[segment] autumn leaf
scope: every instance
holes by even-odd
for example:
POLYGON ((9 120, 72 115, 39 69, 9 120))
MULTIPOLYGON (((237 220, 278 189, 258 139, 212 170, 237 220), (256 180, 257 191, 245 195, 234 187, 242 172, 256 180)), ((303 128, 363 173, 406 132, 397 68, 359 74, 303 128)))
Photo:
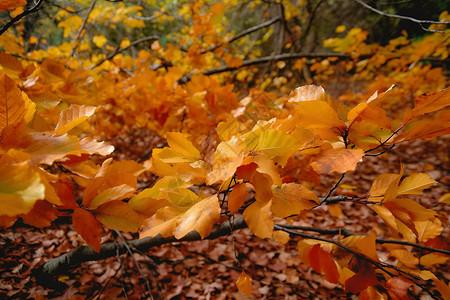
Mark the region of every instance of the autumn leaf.
POLYGON ((14 216, 20 214, 27 214, 33 207, 37 200, 43 200, 45 196, 45 185, 41 182, 41 178, 38 172, 31 167, 27 161, 15 161, 18 151, 12 149, 0 157, 0 206, 2 213, 8 216, 14 216))
POLYGON ((90 247, 92 247, 99 254, 101 246, 100 244, 101 240, 100 229, 101 231, 101 226, 99 222, 91 213, 84 209, 76 207, 73 212, 72 219, 73 225, 76 231, 77 231, 90 247))
POLYGON ((250 276, 248 275, 243 271, 242 271, 236 283, 236 287, 237 286, 239 291, 248 297, 250 297, 250 296, 252 292, 252 280, 250 276))
POLYGON ((316 194, 300 184, 294 183, 283 184, 281 187, 273 187, 273 203, 271 209, 274 216, 282 218, 285 218, 291 215, 297 215, 303 210, 311 209, 319 204, 319 200, 316 194))
POLYGON ((368 263, 364 261, 358 259, 357 273, 345 282, 345 291, 356 294, 364 290, 370 286, 378 285, 378 280, 375 272, 372 266, 368 263))
POLYGON ((362 238, 356 242, 356 247, 359 249, 360 253, 368 257, 374 261, 378 261, 378 255, 376 251, 376 236, 374 231, 372 230, 370 234, 362 238))
POLYGON ((136 212, 132 210, 129 204, 118 200, 113 200, 115 201, 110 201, 98 207, 93 213, 95 216, 102 224, 111 229, 116 229, 122 231, 131 232, 135 232, 139 229, 142 224, 142 218, 138 216, 136 212))
POLYGON ((324 174, 329 174, 333 172, 343 173, 354 170, 356 167, 357 163, 361 160, 364 155, 364 151, 361 149, 328 149, 321 153, 315 158, 312 160, 311 165, 315 171, 324 174))
POLYGON ((429 93, 418 96, 415 100, 415 107, 411 110, 405 112, 403 120, 405 123, 416 117, 421 115, 439 110, 449 105, 450 105, 448 100, 450 96, 450 88, 447 88, 441 91, 429 93))
POLYGON ((426 189, 430 187, 437 182, 431 178, 428 174, 424 173, 414 173, 404 179, 398 188, 397 194, 401 195, 406 194, 414 195, 418 195, 422 194, 424 189, 426 189))
POLYGON ((120 200, 130 197, 134 193, 135 189, 135 188, 126 184, 123 184, 109 188, 106 189, 102 191, 96 196, 91 200, 88 206, 89 209, 95 209, 100 206, 111 201, 120 200))
POLYGON ((245 221, 252 232, 257 236, 261 238, 271 238, 273 233, 273 219, 271 215, 271 210, 272 201, 264 202, 260 202, 256 201, 246 208, 243 214, 245 221))
POLYGON ((246 199, 247 192, 247 188, 244 182, 243 184, 238 184, 233 187, 231 192, 229 193, 228 200, 228 207, 229 211, 233 213, 238 211, 238 210, 243 204, 246 199))
POLYGON ((20 6, 26 5, 28 1, 24 0, 20 0, 16 1, 10 0, 1 0, 0 3, 0 11, 11 10, 12 10, 20 6))
POLYGON ((331 283, 339 283, 339 272, 337 268, 336 264, 330 253, 322 249, 320 245, 316 243, 311 249, 309 256, 309 262, 314 270, 325 275, 325 279, 331 283))
POLYGON ((94 114, 98 107, 82 105, 71 105, 70 107, 62 111, 61 111, 59 120, 53 133, 56 137, 66 133, 87 119, 94 114))
POLYGON ((389 279, 386 284, 389 295, 394 299, 398 299, 405 300, 410 299, 407 293, 408 288, 413 285, 413 283, 406 279, 401 277, 396 277, 389 279))
POLYGON ((8 126, 14 127, 21 123, 28 123, 32 118, 34 114, 36 105, 31 101, 25 93, 21 91, 13 80, 3 73, 0 77, 0 134, 8 126))
POLYGON ((54 221, 57 217, 58 210, 50 203, 44 200, 39 200, 35 202, 35 203, 31 211, 25 215, 21 215, 21 217, 27 224, 38 227, 42 228, 48 226, 50 226, 52 221, 54 221))
POLYGON ((213 195, 196 203, 190 208, 182 215, 180 217, 178 221, 177 227, 174 233, 175 238, 179 239, 183 237, 187 234, 192 231, 197 231, 200 235, 202 239, 209 235, 211 231, 214 224, 218 221, 220 214, 220 208, 218 199, 217 195, 213 195))

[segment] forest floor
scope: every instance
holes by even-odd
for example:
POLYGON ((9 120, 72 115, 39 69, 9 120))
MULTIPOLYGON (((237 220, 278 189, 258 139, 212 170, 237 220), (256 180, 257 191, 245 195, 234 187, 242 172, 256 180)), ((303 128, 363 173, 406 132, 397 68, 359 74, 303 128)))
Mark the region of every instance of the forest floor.
MULTIPOLYGON (((293 238, 286 244, 257 238, 247 229, 236 230, 231 236, 193 242, 178 242, 152 248, 145 253, 133 252, 102 260, 84 263, 59 275, 58 280, 66 284, 67 288, 55 290, 45 288, 37 284, 32 271, 50 259, 72 250, 85 243, 73 229, 70 220, 62 219, 48 228, 38 229, 18 222, 13 228, 0 231, 0 299, 196 299, 248 299, 238 292, 235 283, 241 271, 236 262, 237 255, 241 265, 253 280, 253 293, 250 299, 349 299, 342 285, 328 283, 323 276, 301 263, 297 249, 298 239, 293 238)), ((406 175, 416 172, 426 172, 439 183, 416 198, 421 204, 438 212, 444 228, 442 235, 447 242, 450 238, 449 220, 450 206, 437 202, 450 189, 450 167, 448 153, 450 142, 450 135, 431 140, 417 141, 396 146, 390 154, 364 158, 364 163, 344 178, 336 194, 367 194, 374 179, 382 173, 398 173, 403 162, 406 175)), ((390 238, 390 233, 379 217, 368 207, 360 204, 340 203, 343 214, 338 217, 329 213, 326 207, 306 212, 295 218, 293 224, 321 228, 345 228, 358 233, 366 234, 374 229, 379 238, 390 238)), ((136 132, 131 145, 121 149, 123 155, 133 159, 146 155, 148 141, 152 136, 136 132)), ((450 269, 447 263, 430 269, 440 278, 450 281, 450 269)), ((322 177, 319 195, 325 195, 339 177, 322 177)), ((121 237, 107 230, 103 237, 103 242, 121 241, 121 237)), ((430 299, 428 295, 415 286, 412 291, 423 299, 430 299)), ((389 259, 382 245, 377 248, 380 259, 389 259)), ((123 232, 124 239, 133 239, 137 236, 123 232)), ((114 143, 120 147, 121 140, 114 143)))

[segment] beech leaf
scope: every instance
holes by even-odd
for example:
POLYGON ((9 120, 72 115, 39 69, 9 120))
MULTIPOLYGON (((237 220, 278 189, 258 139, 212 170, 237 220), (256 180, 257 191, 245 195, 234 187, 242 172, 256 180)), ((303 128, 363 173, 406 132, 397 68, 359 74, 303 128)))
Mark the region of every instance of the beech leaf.
POLYGON ((315 158, 312 160, 311 165, 315 171, 324 174, 329 174, 333 172, 343 173, 354 170, 356 167, 357 163, 361 160, 364 155, 364 151, 361 149, 328 149, 321 153, 315 158))
POLYGON ((106 203, 100 206, 96 209, 94 213, 96 218, 103 224, 107 227, 111 229, 116 229, 122 231, 131 232, 135 232, 139 229, 142 224, 142 220, 135 211, 133 211, 128 203, 123 202, 119 200, 115 200, 106 203))
POLYGON ((271 238, 273 233, 273 224, 274 224, 270 209, 273 201, 269 201, 264 203, 256 201, 246 208, 243 214, 245 220, 248 226, 253 233, 257 236, 261 238, 271 238))
POLYGON ((211 231, 213 226, 218 220, 220 216, 220 210, 219 201, 216 194, 207 198, 202 200, 195 204, 190 208, 182 215, 180 217, 178 221, 177 227, 174 233, 175 238, 179 239, 183 237, 187 234, 192 231, 197 231, 200 235, 202 239, 209 235, 211 231))
POLYGON ((437 182, 431 178, 428 174, 424 173, 414 173, 404 179, 398 188, 398 194, 402 195, 403 194, 418 195, 422 194, 423 190, 428 188, 432 186, 432 185, 437 182))
POLYGON ((98 107, 82 105, 76 105, 72 104, 69 108, 62 110, 60 114, 59 120, 53 133, 56 136, 58 136, 66 133, 87 119, 94 114, 98 107))
POLYGON ((252 292, 252 280, 250 276, 248 275, 243 271, 242 272, 238 278, 236 285, 239 291, 248 297, 250 297, 250 296, 252 292))
POLYGON ((92 247, 95 251, 99 253, 101 246, 100 244, 101 240, 100 229, 101 231, 101 226, 99 222, 91 213, 84 209, 77 207, 73 211, 72 219, 73 225, 76 231, 77 231, 90 247, 92 247))

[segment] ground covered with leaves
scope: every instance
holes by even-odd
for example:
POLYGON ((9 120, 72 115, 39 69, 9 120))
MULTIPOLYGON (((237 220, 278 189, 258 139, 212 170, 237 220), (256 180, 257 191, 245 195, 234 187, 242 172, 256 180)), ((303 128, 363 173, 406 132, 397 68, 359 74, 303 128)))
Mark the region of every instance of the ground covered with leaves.
MULTIPOLYGON (((15 299, 227 299, 247 299, 237 289, 235 283, 242 269, 246 270, 253 279, 252 299, 348 299, 341 285, 328 283, 323 277, 301 262, 297 248, 298 238, 293 238, 285 244, 258 238, 247 229, 236 230, 232 235, 216 239, 184 243, 178 242, 152 248, 144 253, 131 248, 127 253, 99 261, 84 263, 59 275, 60 288, 48 289, 37 284, 33 271, 45 262, 84 244, 82 238, 73 230, 70 219, 61 218, 49 228, 39 229, 20 223, 9 229, 0 231, 0 298, 15 299)), ((449 224, 450 206, 437 201, 448 191, 450 184, 450 167, 448 157, 449 136, 399 145, 387 153, 377 157, 364 157, 365 163, 346 176, 335 193, 349 196, 367 194, 373 181, 381 171, 397 173, 403 162, 406 175, 424 170, 439 183, 415 199, 426 207, 438 211, 444 230, 441 237, 442 245, 450 250, 448 242, 450 235, 449 224)), ((365 234, 373 229, 379 238, 389 238, 389 231, 377 215, 364 204, 339 203, 339 209, 328 211, 328 206, 305 212, 294 218, 290 224, 320 228, 345 228, 354 232, 365 234)), ((162 141, 148 132, 140 132, 134 136, 130 147, 124 148, 120 145, 131 137, 122 136, 111 142, 120 148, 117 156, 137 158, 147 156, 148 143, 158 144, 162 141)), ((101 242, 119 242, 136 238, 131 234, 106 231, 101 242)), ((437 276, 450 281, 449 263, 436 266, 430 270, 437 276)), ((326 194, 338 179, 337 177, 323 177, 318 195, 326 194)), ((382 246, 378 245, 377 249, 380 259, 395 263, 382 246)), ((430 299, 428 295, 415 286, 414 293, 424 299, 430 299)), ((150 185, 154 178, 145 178, 140 181, 142 186, 150 185)))

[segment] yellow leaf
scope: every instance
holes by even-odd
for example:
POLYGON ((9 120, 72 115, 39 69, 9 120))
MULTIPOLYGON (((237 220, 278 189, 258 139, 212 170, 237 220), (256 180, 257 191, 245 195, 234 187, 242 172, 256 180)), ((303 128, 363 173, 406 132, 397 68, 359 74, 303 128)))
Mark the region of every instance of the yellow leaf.
POLYGON ((187 138, 185 134, 178 132, 170 132, 166 133, 166 138, 169 145, 172 149, 180 153, 186 157, 193 160, 194 161, 200 159, 201 157, 200 153, 195 147, 187 138))
POLYGON ((419 242, 425 242, 438 236, 442 233, 443 230, 442 223, 438 218, 433 218, 435 219, 424 221, 415 221, 414 223, 418 233, 418 237, 417 238, 419 242))
POLYGON ((418 96, 415 100, 415 106, 412 110, 405 112, 404 117, 404 122, 407 122, 416 117, 424 114, 436 111, 450 105, 448 100, 450 96, 450 88, 447 88, 441 91, 425 94, 418 96))
POLYGON ((398 194, 402 195, 403 194, 419 195, 422 194, 423 190, 428 188, 432 186, 432 185, 437 182, 431 178, 428 174, 424 173, 414 173, 409 176, 403 180, 398 189, 398 194))
POLYGON ((37 172, 30 167, 28 161, 13 161, 12 158, 13 153, 11 152, 16 150, 11 150, 0 157, 0 210, 2 215, 13 216, 20 214, 26 214, 32 209, 36 201, 45 197, 45 186, 42 182, 38 172, 37 172))
POLYGON ((346 26, 344 25, 339 25, 338 27, 337 25, 335 32, 337 33, 341 33, 345 31, 346 30, 346 26))
POLYGON ((78 125, 94 114, 98 107, 82 105, 72 105, 68 108, 63 110, 60 114, 59 120, 54 131, 54 136, 59 136, 66 133, 76 126, 78 125))
POLYGON ((116 229, 121 231, 132 232, 136 232, 142 224, 142 220, 135 211, 133 211, 128 203, 123 202, 119 200, 108 202, 98 207, 94 212, 95 217, 103 224, 107 227, 111 229, 116 229))
POLYGON ((436 264, 442 264, 446 263, 449 258, 450 257, 446 256, 440 254, 434 253, 429 253, 431 254, 422 255, 424 256, 420 257, 420 264, 424 266, 428 267, 432 266, 436 264))
POLYGON ((100 48, 107 42, 107 38, 105 36, 101 35, 95 35, 92 40, 93 43, 99 48, 100 48))
MULTIPOLYGON (((290 135, 286 133, 279 130, 271 129, 272 130, 263 131, 260 136, 257 144, 253 151, 259 151, 266 156, 271 159, 277 156, 281 156, 290 155, 297 150, 294 146, 295 144, 295 139, 290 135)), ((288 157, 286 157, 285 160, 286 162, 288 157)))
POLYGON ((256 201, 246 208, 243 214, 245 221, 252 232, 257 236, 261 238, 271 238, 273 233, 273 221, 270 209, 271 209, 272 201, 270 201, 263 203, 256 201))
POLYGON ((419 259, 406 250, 404 249, 392 249, 394 250, 390 250, 391 255, 398 259, 401 263, 409 268, 415 269, 419 262, 419 259))
POLYGON ((447 193, 445 194, 440 198, 439 203, 441 203, 450 204, 450 193, 447 193))
POLYGON ((172 236, 177 224, 179 217, 179 215, 185 212, 187 208, 174 207, 170 206, 159 208, 155 215, 145 220, 143 225, 139 233, 139 238, 141 239, 147 237, 153 237, 159 234, 163 237, 167 237, 172 236))
POLYGON ((239 124, 237 120, 232 116, 230 115, 226 121, 220 122, 217 126, 217 134, 218 134, 221 141, 226 141, 230 140, 233 136, 237 136, 239 132, 239 124))
POLYGON ((274 194, 273 203, 271 209, 274 216, 278 217, 283 218, 287 217, 291 215, 295 215, 299 214, 303 210, 311 209, 316 206, 319 202, 318 196, 313 192, 309 190, 300 184, 294 183, 288 183, 281 186, 273 188, 273 196, 274 194))
POLYGON ((450 300, 450 281, 449 284, 446 284, 444 280, 434 279, 436 280, 433 280, 435 286, 442 296, 444 300, 450 300))
POLYGON ((174 237, 178 239, 183 237, 192 231, 197 231, 200 235, 202 239, 209 235, 212 229, 214 224, 219 220, 220 214, 220 210, 219 201, 217 195, 214 195, 202 200, 195 204, 190 208, 179 218, 176 230, 174 232, 174 237))
POLYGON ((236 283, 236 285, 239 291, 248 297, 250 297, 250 296, 252 292, 252 280, 250 276, 248 275, 243 271, 242 271, 236 283))

